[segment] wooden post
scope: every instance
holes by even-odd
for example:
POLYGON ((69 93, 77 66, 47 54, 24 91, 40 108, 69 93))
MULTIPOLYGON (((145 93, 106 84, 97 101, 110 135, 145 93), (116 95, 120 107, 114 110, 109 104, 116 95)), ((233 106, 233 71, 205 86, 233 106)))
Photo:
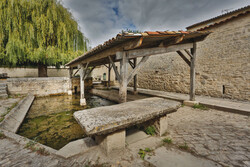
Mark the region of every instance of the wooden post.
POLYGON ((196 46, 197 48, 196 44, 197 45, 195 41, 193 44, 193 48, 191 48, 191 52, 192 56, 191 59, 190 74, 190 101, 195 101, 195 69, 196 53, 196 46))
POLYGON ((68 95, 72 95, 72 91, 73 93, 72 89, 73 90, 72 84, 73 72, 73 68, 71 67, 69 67, 69 86, 68 95))
MULTIPOLYGON (((132 93, 137 94, 138 94, 137 89, 137 73, 134 77, 134 92, 132 93)), ((136 67, 137 63, 137 58, 134 58, 133 61, 134 65, 134 69, 136 67)))
POLYGON ((117 52, 116 55, 121 55, 122 57, 121 61, 120 62, 120 76, 121 76, 119 91, 119 99, 120 103, 126 102, 127 98, 127 72, 128 64, 128 60, 127 56, 125 52, 117 52))
POLYGON ((109 62, 108 69, 108 90, 110 87, 110 82, 111 68, 111 64, 109 62))
POLYGON ((86 104, 86 100, 84 94, 84 76, 85 70, 86 70, 82 64, 79 66, 81 67, 79 73, 80 71, 80 104, 81 106, 85 106, 86 104))

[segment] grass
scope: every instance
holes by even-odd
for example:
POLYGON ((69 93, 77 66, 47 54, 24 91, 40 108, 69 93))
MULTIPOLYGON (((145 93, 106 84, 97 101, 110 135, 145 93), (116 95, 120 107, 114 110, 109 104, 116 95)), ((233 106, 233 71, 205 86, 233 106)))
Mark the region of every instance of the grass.
POLYGON ((172 139, 168 138, 164 138, 162 141, 165 143, 170 144, 172 144, 172 139))
POLYGON ((49 152, 44 149, 46 148, 38 147, 34 146, 36 145, 36 142, 31 140, 27 143, 26 142, 25 148, 27 148, 35 152, 36 152, 41 155, 49 155, 49 152))
POLYGON ((182 145, 179 145, 178 147, 183 150, 188 150, 189 148, 186 142, 182 145))
POLYGON ((193 108, 203 110, 207 110, 209 109, 205 106, 201 104, 194 104, 193 108))
POLYGON ((149 135, 154 136, 156 133, 156 129, 154 125, 150 126, 149 126, 145 129, 145 133, 149 135))
POLYGON ((144 150, 142 149, 139 150, 138 154, 139 154, 141 159, 144 160, 145 157, 147 153, 152 152, 153 151, 149 148, 145 148, 144 150))

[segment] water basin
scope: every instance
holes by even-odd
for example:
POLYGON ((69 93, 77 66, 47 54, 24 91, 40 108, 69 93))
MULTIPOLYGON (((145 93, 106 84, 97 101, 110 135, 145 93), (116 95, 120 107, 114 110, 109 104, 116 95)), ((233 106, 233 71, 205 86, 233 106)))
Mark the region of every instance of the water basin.
POLYGON ((92 108, 96 107, 112 105, 115 103, 105 99, 89 94, 86 95, 87 106, 80 106, 80 96, 78 95, 69 96, 65 95, 58 96, 38 97, 35 99, 27 115, 18 131, 18 134, 58 150, 70 142, 84 137, 85 136, 80 126, 73 117, 74 112, 88 108, 92 108))

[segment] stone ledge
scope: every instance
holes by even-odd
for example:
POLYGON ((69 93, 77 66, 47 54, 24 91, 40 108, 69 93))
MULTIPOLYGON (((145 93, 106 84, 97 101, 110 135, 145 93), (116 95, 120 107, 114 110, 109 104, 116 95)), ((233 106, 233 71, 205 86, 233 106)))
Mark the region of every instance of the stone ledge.
POLYGON ((4 121, 1 122, 0 127, 11 132, 16 133, 18 130, 24 119, 26 115, 29 110, 29 109, 33 102, 35 97, 32 95, 28 95, 17 104, 17 106, 12 109, 5 117, 4 121))

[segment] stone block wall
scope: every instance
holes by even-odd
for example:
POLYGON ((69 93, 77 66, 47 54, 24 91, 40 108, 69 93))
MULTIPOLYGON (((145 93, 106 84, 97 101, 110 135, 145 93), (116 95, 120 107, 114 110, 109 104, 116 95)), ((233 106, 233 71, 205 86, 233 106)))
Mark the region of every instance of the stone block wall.
MULTIPOLYGON (((205 95, 215 97, 222 97, 240 100, 250 100, 250 28, 249 15, 250 14, 233 19, 230 21, 211 28, 208 30, 213 32, 203 41, 197 44, 196 82, 196 95, 205 95)), ((154 56, 151 56, 143 68, 138 75, 138 86, 142 88, 153 89, 174 92, 185 93, 189 93, 190 73, 189 67, 180 57, 177 53, 172 53, 154 56)), ((131 81, 130 86, 133 85, 131 81)))
POLYGON ((68 93, 68 91, 70 88, 71 84, 70 83, 71 81, 72 80, 66 77, 48 77, 46 78, 9 78, 7 79, 8 91, 9 94, 26 94, 30 93, 39 96, 43 96, 57 94, 61 94, 68 93))

